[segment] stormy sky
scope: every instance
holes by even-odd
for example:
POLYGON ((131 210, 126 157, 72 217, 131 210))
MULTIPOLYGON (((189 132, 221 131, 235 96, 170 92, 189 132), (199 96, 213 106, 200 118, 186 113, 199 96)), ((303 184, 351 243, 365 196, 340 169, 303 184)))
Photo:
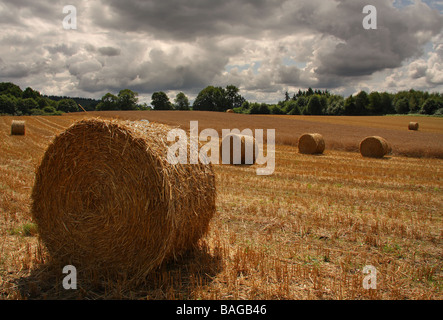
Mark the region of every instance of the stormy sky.
POLYGON ((153 91, 165 91, 172 100, 178 92, 183 91, 192 99, 207 85, 224 86, 231 84, 238 86, 242 95, 248 100, 273 103, 283 99, 285 90, 291 93, 308 88, 327 89, 332 92, 346 96, 362 90, 395 92, 412 89, 443 92, 443 1, 377 0, 173 0, 150 1, 138 0, 116 1, 0 0, 0 82, 9 81, 17 84, 23 89, 29 86, 45 94, 99 98, 107 92, 116 94, 122 89, 129 88, 139 93, 140 101, 149 103, 153 91), (377 30, 366 30, 362 24, 364 17, 363 8, 370 3, 377 9, 377 30), (77 29, 65 30, 63 21, 69 13, 63 13, 63 8, 68 5, 75 6, 77 29))

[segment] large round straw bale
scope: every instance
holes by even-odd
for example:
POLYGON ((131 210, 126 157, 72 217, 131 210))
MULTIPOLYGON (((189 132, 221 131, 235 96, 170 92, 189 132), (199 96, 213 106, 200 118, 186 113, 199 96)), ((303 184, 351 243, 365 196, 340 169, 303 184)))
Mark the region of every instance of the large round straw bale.
POLYGON ((409 131, 410 130, 417 131, 419 128, 419 123, 417 122, 410 122, 408 126, 409 131))
POLYGON ((381 158, 385 156, 387 154, 391 152, 391 148, 389 144, 384 138, 377 136, 373 136, 365 138, 361 141, 360 146, 360 152, 362 156, 366 157, 381 158))
POLYGON ((25 135, 25 121, 13 120, 11 126, 11 135, 25 135))
POLYGON ((140 278, 156 268, 165 260, 174 257, 194 246, 207 231, 209 222, 215 211, 215 180, 212 166, 203 164, 170 164, 167 160, 168 149, 167 134, 171 128, 160 124, 137 122, 107 121, 93 119, 77 122, 55 138, 46 151, 36 174, 36 179, 32 194, 32 215, 37 224, 41 239, 55 262, 73 265, 84 270, 105 270, 106 274, 121 273, 140 278))
POLYGON ((223 137, 223 138, 219 146, 219 154, 223 164, 232 164, 251 165, 255 163, 258 156, 258 148, 256 144, 255 138, 252 136, 232 133, 223 137), (226 161, 223 161, 223 146, 229 144, 229 163, 226 163, 226 161), (240 154, 240 162, 237 164, 235 154, 240 154))
POLYGON ((225 112, 230 113, 235 113, 233 109, 229 109, 225 112))
POLYGON ((299 152, 303 154, 320 154, 324 152, 325 148, 325 142, 322 135, 317 133, 314 133, 310 134, 303 134, 299 139, 298 144, 299 152))

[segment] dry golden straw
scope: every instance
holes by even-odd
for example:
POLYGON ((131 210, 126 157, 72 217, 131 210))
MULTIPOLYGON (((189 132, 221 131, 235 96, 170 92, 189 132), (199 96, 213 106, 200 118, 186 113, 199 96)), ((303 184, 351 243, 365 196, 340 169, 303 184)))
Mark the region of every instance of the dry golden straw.
POLYGON ((325 142, 322 135, 317 133, 314 133, 310 134, 303 134, 299 139, 298 144, 299 152, 303 154, 321 154, 324 152, 325 148, 325 142))
POLYGON ((54 261, 63 265, 72 264, 79 270, 105 271, 109 274, 117 273, 140 279, 159 266, 163 261, 177 256, 194 246, 207 231, 210 220, 215 212, 215 180, 212 166, 201 164, 170 164, 167 160, 167 133, 171 128, 161 124, 139 122, 105 121, 94 119, 77 122, 55 138, 46 151, 36 175, 36 180, 32 193, 32 215, 38 226, 40 236, 54 261))
POLYGON ((219 146, 219 152, 220 158, 223 162, 223 145, 224 145, 229 143, 229 151, 230 153, 229 164, 233 164, 250 165, 254 164, 258 156, 258 150, 254 136, 245 135, 241 135, 232 133, 225 136, 222 140, 219 146), (240 151, 240 163, 234 163, 235 158, 234 156, 237 151, 240 151), (246 157, 247 153, 245 152, 252 152, 252 156, 250 160, 246 157), (240 150, 237 149, 237 146, 240 146, 240 150), (253 161, 247 161, 251 160, 253 161))
POLYGON ((373 137, 368 137, 362 140, 360 144, 360 152, 362 156, 367 157, 378 158, 382 158, 387 154, 391 152, 391 148, 389 144, 384 138, 377 136, 371 136, 373 137))
POLYGON ((417 122, 410 122, 408 126, 409 131, 410 130, 417 131, 419 128, 419 123, 417 122))
POLYGON ((25 121, 13 120, 11 126, 11 135, 25 135, 25 121))
POLYGON ((233 109, 229 109, 225 112, 230 113, 234 113, 234 110, 233 109))

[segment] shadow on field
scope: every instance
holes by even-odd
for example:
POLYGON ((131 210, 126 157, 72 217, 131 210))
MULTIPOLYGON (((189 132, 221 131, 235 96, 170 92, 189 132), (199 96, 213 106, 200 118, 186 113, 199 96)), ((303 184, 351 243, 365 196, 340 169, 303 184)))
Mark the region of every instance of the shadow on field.
POLYGON ((67 290, 63 288, 63 280, 69 274, 62 274, 62 267, 49 263, 42 264, 35 268, 29 276, 20 278, 15 281, 22 299, 39 300, 45 299, 54 300, 72 300, 85 299, 89 300, 134 299, 147 299, 154 300, 169 299, 194 299, 196 295, 210 285, 214 277, 222 271, 222 252, 220 248, 214 248, 211 253, 205 245, 187 252, 175 260, 165 263, 158 269, 136 283, 127 279, 124 275, 110 278, 102 275, 89 273, 86 277, 78 272, 77 277, 77 289, 67 290))

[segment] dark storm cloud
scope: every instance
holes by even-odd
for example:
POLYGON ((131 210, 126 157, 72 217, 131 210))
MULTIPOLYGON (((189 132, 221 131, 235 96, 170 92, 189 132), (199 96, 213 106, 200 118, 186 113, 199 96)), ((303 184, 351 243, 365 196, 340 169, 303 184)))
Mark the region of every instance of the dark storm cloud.
POLYGON ((224 1, 214 0, 197 0, 179 1, 175 0, 153 1, 145 1, 139 0, 125 1, 111 0, 95 6, 96 18, 95 22, 102 27, 119 30, 147 32, 166 39, 185 40, 193 40, 199 37, 206 37, 223 35, 254 34, 265 32, 267 24, 275 18, 274 13, 284 1, 280 0, 275 1, 269 0, 250 0, 240 1, 228 0, 224 1))

